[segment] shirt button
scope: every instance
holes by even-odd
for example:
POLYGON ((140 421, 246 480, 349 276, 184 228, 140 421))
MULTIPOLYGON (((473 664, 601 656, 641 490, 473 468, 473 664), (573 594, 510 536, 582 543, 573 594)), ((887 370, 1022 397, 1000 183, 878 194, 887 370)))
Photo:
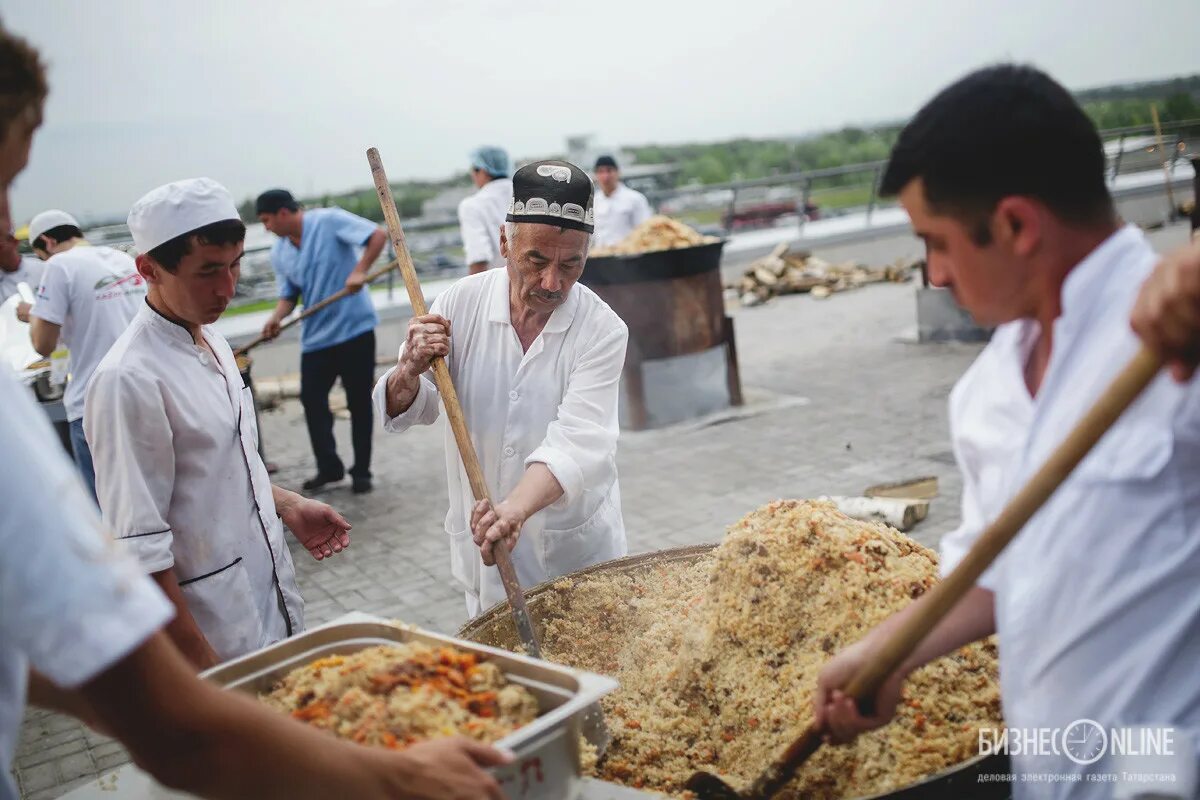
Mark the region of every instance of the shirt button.
POLYGON ((510 458, 515 455, 515 449, 511 446, 505 448, 503 452, 505 456, 510 458))
POLYGON ((209 366, 209 357, 206 353, 202 352, 198 355, 200 363, 204 366, 209 366))
POLYGON ((519 398, 519 393, 513 389, 509 394, 509 398, 511 401, 515 401, 519 398))

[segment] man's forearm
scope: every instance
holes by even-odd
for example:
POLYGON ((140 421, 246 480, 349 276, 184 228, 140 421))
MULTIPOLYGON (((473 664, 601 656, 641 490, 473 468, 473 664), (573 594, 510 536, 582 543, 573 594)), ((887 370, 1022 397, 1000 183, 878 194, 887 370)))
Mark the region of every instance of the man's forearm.
POLYGON ((296 503, 304 499, 301 495, 273 484, 271 486, 272 496, 275 506, 277 515, 283 517, 288 510, 296 503))
POLYGON ((93 708, 81 692, 63 689, 35 670, 30 669, 27 694, 29 703, 38 707, 71 715, 89 724, 96 724, 96 716, 93 708))
POLYGON ((191 614, 173 569, 173 568, 150 574, 176 609, 176 613, 172 621, 167 625, 166 630, 171 639, 196 670, 202 670, 219 663, 219 659, 191 614))
POLYGON ((272 316, 276 321, 281 322, 285 319, 295 310, 297 303, 295 299, 280 298, 277 303, 272 316))
POLYGON ((555 502, 563 496, 564 490, 546 464, 538 462, 529 465, 521 479, 504 501, 521 510, 526 519, 555 502))
MULTIPOLYGON (((298 723, 233 692, 225 692, 195 678, 177 652, 161 634, 156 634, 134 652, 82 688, 100 718, 129 749, 136 763, 168 786, 209 798, 314 798, 382 794, 373 777, 363 773, 360 757, 390 757, 390 752, 380 749, 375 756, 370 749, 329 738, 325 733, 298 723), (314 753, 323 753, 327 758, 312 758, 314 753)), ((393 795, 404 797, 401 787, 394 787, 393 795)))
POLYGON ((388 418, 394 418, 407 411, 412 405, 420 390, 420 375, 414 375, 402 365, 395 369, 388 377, 386 388, 386 410, 388 418))
POLYGON ((364 250, 362 257, 354 269, 354 272, 365 275, 373 264, 377 261, 387 240, 387 234, 382 230, 377 229, 375 233, 369 238, 364 250))
MULTIPOLYGON (((899 670, 906 674, 963 646, 995 633, 994 606, 994 596, 992 592, 976 585, 967 593, 918 645, 899 670)), ((928 601, 928 596, 923 596, 887 619, 870 633, 872 643, 877 647, 928 601)))
POLYGON ((45 321, 31 314, 30 321, 30 339, 34 350, 44 357, 49 357, 53 352, 59 339, 61 326, 45 321))

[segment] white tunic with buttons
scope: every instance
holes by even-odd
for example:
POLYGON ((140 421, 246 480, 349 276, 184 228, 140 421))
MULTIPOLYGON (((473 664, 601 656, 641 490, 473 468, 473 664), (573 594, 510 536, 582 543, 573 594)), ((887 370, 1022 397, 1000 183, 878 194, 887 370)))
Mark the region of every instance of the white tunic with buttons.
MULTIPOLYGON (((512 557, 520 582, 525 587, 627 553, 616 466, 618 384, 624 361, 628 330, 618 316, 587 287, 576 284, 525 354, 510 320, 508 271, 501 268, 465 278, 437 297, 430 310, 452 321, 452 346, 448 364, 488 486, 496 503, 509 495, 531 463, 544 463, 563 487, 564 496, 526 521, 512 557)), ((485 567, 468 528, 474 500, 451 430, 446 426, 445 453, 449 498, 445 529, 450 541, 452 574, 468 593, 468 607, 474 614, 506 598, 496 567, 485 567)), ((385 430, 399 433, 416 424, 431 424, 439 416, 439 396, 430 374, 422 376, 419 391, 410 408, 395 418, 386 413, 386 385, 391 370, 375 386, 374 401, 385 430)))
POLYGON ((145 304, 92 376, 85 407, 85 431, 95 463, 97 492, 103 516, 119 543, 136 555, 147 573, 173 568, 193 618, 222 661, 260 648, 303 630, 303 604, 296 583, 294 567, 273 502, 270 480, 257 449, 257 431, 252 397, 243 383, 227 341, 209 325, 201 330, 210 349, 197 346, 186 329, 160 315, 145 304))
MULTIPOLYGON (((1195 587, 1200 571, 1200 380, 1181 386, 1162 374, 1110 431, 1009 547, 980 584, 994 591, 1004 714, 1008 726, 1062 728, 1079 719, 1093 719, 1106 728, 1141 725, 1171 726, 1200 742, 1200 595, 1195 587)), ((963 478, 963 525, 942 540, 943 571, 956 564, 986 525, 1050 454, 1139 347, 1128 321, 1139 288, 1157 260, 1141 231, 1129 226, 1112 235, 1069 274, 1062 291, 1062 314, 1054 326, 1052 356, 1036 399, 1025 387, 1024 367, 1038 334, 1038 325, 1029 319, 1004 325, 954 389, 950 403, 952 440, 963 478)), ((1014 771, 1041 774, 1107 773, 1113 769, 1108 755, 1087 767, 1065 756, 1015 756, 1014 771)), ((1078 783, 1013 784, 1015 797, 1106 798, 1111 790, 1085 780, 1078 783)))

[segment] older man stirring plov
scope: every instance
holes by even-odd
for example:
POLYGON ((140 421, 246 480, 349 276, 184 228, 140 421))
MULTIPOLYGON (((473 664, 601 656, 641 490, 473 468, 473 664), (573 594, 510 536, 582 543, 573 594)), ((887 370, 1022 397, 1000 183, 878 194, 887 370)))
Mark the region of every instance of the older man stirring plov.
POLYGON ((490 549, 499 542, 508 547, 521 585, 531 585, 626 553, 616 463, 618 386, 628 337, 625 323, 588 288, 576 285, 585 265, 593 222, 591 180, 577 166, 561 161, 540 161, 521 168, 513 178, 513 199, 500 240, 507 267, 466 277, 436 298, 428 314, 412 320, 397 364, 377 382, 373 399, 386 431, 400 433, 414 425, 434 423, 438 415, 438 391, 426 372, 433 357, 445 356, 492 496, 503 500, 476 503, 449 431, 445 451, 449 499, 445 528, 450 540, 452 575, 464 588, 470 616, 506 598, 490 549))

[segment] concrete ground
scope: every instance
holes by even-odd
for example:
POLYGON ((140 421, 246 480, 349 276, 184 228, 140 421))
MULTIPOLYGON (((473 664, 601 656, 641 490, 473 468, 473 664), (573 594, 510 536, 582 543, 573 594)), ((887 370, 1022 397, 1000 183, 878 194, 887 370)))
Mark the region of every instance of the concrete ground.
MULTIPOLYGON (((720 540, 724 527, 772 499, 859 493, 870 484, 926 475, 938 476, 941 490, 927 517, 911 534, 930 547, 957 524, 960 484, 947 435, 946 400, 953 383, 977 354, 979 345, 908 343, 914 324, 914 285, 883 284, 839 294, 823 301, 800 295, 776 299, 755 309, 732 308, 747 404, 739 415, 622 436, 617 456, 631 553, 720 540)), ((354 524, 350 550, 322 564, 293 548, 309 624, 316 625, 353 609, 398 618, 444 632, 453 632, 466 620, 462 592, 452 584, 442 523, 446 505, 441 422, 397 437, 375 432, 375 492, 355 497, 346 484, 321 494, 354 524)), ((23 797, 34 800, 54 797, 127 761, 122 746, 54 713, 30 711, 22 731, 14 769, 23 797)), ((295 490, 314 470, 299 402, 292 400, 262 416, 267 457, 281 466, 275 482, 295 490)), ((256 377, 296 371, 295 351, 285 342, 257 353, 256 377)), ((872 260, 890 260, 913 251, 912 238, 894 238, 894 245, 870 242, 872 260)), ((402 326, 395 321, 379 329, 379 354, 395 353, 402 326)), ((1152 234, 1157 248, 1166 249, 1187 240, 1183 226, 1176 226, 1152 234)), ((335 430, 345 458, 349 458, 349 422, 339 419, 335 430)), ((822 257, 861 257, 842 249, 822 257)))

